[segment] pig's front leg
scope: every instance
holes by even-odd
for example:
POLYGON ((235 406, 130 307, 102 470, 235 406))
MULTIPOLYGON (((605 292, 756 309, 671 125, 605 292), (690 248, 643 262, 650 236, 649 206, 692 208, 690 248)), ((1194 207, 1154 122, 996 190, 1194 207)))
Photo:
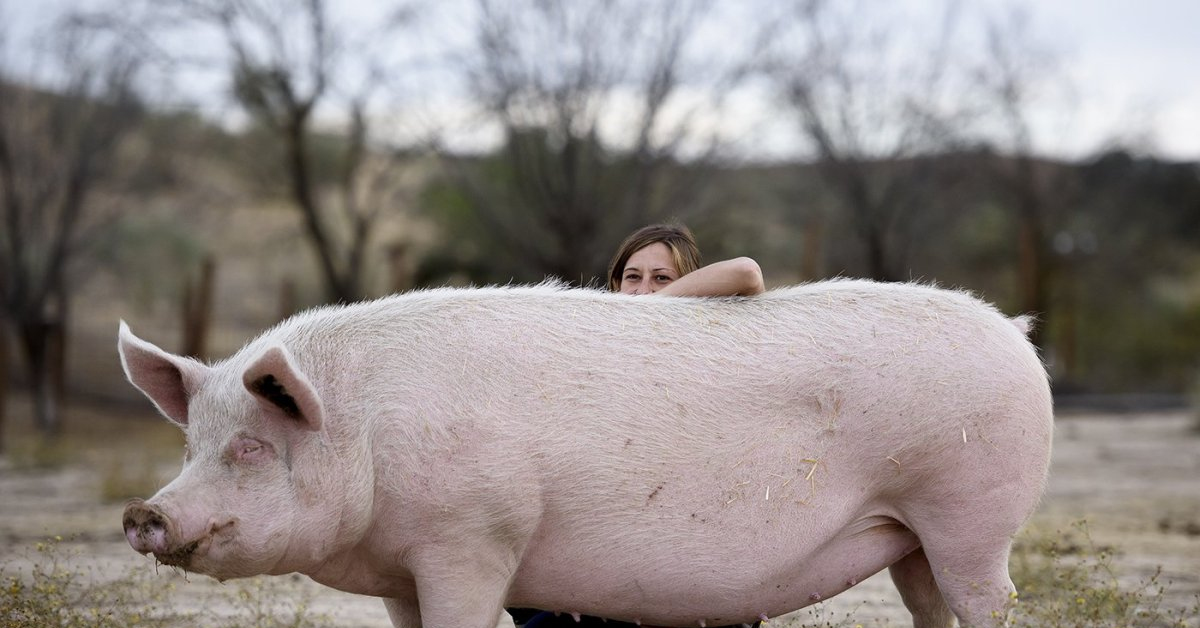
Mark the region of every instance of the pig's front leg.
MULTIPOLYGON (((385 599, 384 603, 393 626, 399 628, 421 628, 419 606, 415 600, 385 599)), ((507 612, 501 613, 496 624, 496 628, 515 628, 515 624, 511 616, 507 612)))
POLYGON ((422 628, 419 606, 416 597, 410 598, 399 598, 385 599, 384 604, 394 628, 422 628))
POLYGON ((496 628, 502 612, 504 599, 516 566, 515 556, 498 554, 478 554, 469 556, 441 554, 435 558, 430 556, 414 569, 419 602, 418 625, 424 628, 496 628))

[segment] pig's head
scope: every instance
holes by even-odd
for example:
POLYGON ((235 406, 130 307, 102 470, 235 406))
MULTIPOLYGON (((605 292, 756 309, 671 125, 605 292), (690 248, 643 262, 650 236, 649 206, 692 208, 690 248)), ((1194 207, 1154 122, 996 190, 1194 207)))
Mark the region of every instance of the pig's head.
POLYGON ((269 573, 303 571, 338 549, 346 534, 346 487, 324 427, 326 411, 316 388, 297 366, 289 351, 279 344, 257 343, 222 364, 211 366, 166 352, 134 336, 122 321, 118 345, 124 370, 130 382, 144 393, 166 418, 184 429, 188 445, 181 474, 149 500, 131 500, 124 512, 124 529, 131 547, 142 553, 153 553, 160 562, 222 579, 269 573))

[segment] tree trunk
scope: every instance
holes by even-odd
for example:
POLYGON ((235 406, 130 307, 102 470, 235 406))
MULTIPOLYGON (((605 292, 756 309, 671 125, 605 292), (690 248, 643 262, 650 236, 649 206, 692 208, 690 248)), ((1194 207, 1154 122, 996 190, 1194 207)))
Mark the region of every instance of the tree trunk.
POLYGON ((281 281, 278 300, 278 320, 282 321, 293 315, 297 309, 297 294, 295 282, 291 278, 286 278, 281 281))
POLYGON ((54 354, 61 354, 60 350, 53 349, 51 345, 61 345, 61 329, 57 324, 39 319, 23 321, 20 327, 23 347, 27 363, 33 404, 35 427, 45 438, 54 438, 61 429, 59 413, 59 391, 55 390, 58 383, 55 375, 54 354))
POLYGON ((357 286, 353 283, 357 278, 344 276, 339 271, 335 256, 334 245, 321 218, 321 212, 313 187, 306 132, 308 118, 306 114, 294 113, 287 127, 286 144, 288 155, 287 165, 293 198, 303 215, 307 232, 316 250, 326 288, 327 297, 331 302, 349 303, 358 299, 357 286))
POLYGON ((822 218, 818 218, 811 221, 803 232, 804 243, 802 253, 800 276, 800 281, 816 281, 824 274, 822 245, 824 234, 824 222, 822 218))
POLYGON ((1055 335, 1061 367, 1060 376, 1064 381, 1081 380, 1082 374, 1078 372, 1077 327, 1077 294, 1076 287, 1077 279, 1074 272, 1060 274, 1056 281, 1059 287, 1061 296, 1060 305, 1056 310, 1056 315, 1061 321, 1055 335))
POLYGON ((1019 257, 1018 266, 1020 308, 1022 312, 1038 315, 1040 324, 1031 329, 1030 340, 1040 349, 1044 349, 1044 332, 1050 318, 1050 304, 1047 298, 1050 280, 1042 244, 1044 240, 1038 219, 1027 214, 1021 217, 1018 238, 1019 257))
POLYGON ((408 246, 402 243, 395 243, 388 248, 388 255, 391 285, 391 293, 400 294, 410 289, 412 285, 412 273, 408 260, 408 246))
POLYGON ((878 225, 872 224, 865 227, 866 233, 864 238, 867 249, 867 256, 870 276, 872 280, 883 282, 892 282, 897 280, 888 267, 888 253, 886 249, 886 234, 878 225))
POLYGON ((1022 312, 1038 315, 1040 324, 1031 329, 1030 339, 1040 350, 1044 349, 1045 334, 1051 315, 1049 297, 1052 270, 1045 249, 1046 236, 1042 218, 1046 208, 1037 193, 1034 169, 1029 157, 1023 156, 1018 158, 1017 166, 1018 204, 1018 273, 1020 306, 1022 312))
POLYGON ((198 281, 193 282, 190 277, 185 280, 183 306, 183 354, 203 361, 207 359, 207 342, 211 324, 213 286, 215 281, 215 261, 211 255, 207 255, 202 263, 198 281))
POLYGON ((5 438, 9 384, 9 353, 8 349, 9 343, 9 322, 6 318, 0 317, 0 456, 6 452, 6 442, 5 438))

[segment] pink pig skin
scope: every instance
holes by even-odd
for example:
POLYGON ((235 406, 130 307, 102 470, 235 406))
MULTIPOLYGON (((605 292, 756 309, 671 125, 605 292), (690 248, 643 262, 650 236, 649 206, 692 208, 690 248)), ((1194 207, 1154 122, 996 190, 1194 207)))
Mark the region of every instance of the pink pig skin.
POLYGON ((128 378, 188 435, 182 473, 150 500, 130 503, 123 522, 132 547, 168 563, 220 579, 297 572, 344 591, 383 597, 396 627, 492 628, 505 606, 535 607, 666 626, 723 625, 779 615, 827 598, 888 567, 918 627, 1000 625, 1012 601, 1007 562, 1012 537, 1038 504, 1047 475, 1053 426, 1051 397, 1043 366, 1018 321, 965 294, 922 286, 835 281, 778 290, 747 299, 640 297, 545 286, 427 291, 303 313, 270 330, 225 361, 210 366, 164 352, 121 327, 119 349, 128 378))

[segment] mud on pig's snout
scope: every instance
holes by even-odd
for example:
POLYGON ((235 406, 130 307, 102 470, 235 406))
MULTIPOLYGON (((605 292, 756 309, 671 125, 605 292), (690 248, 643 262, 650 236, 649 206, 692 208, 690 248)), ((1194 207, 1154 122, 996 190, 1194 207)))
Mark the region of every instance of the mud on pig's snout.
POLYGON ((157 507, 137 498, 127 503, 123 517, 123 524, 126 537, 132 548, 141 553, 165 554, 169 552, 171 546, 179 542, 176 527, 169 517, 157 507))

